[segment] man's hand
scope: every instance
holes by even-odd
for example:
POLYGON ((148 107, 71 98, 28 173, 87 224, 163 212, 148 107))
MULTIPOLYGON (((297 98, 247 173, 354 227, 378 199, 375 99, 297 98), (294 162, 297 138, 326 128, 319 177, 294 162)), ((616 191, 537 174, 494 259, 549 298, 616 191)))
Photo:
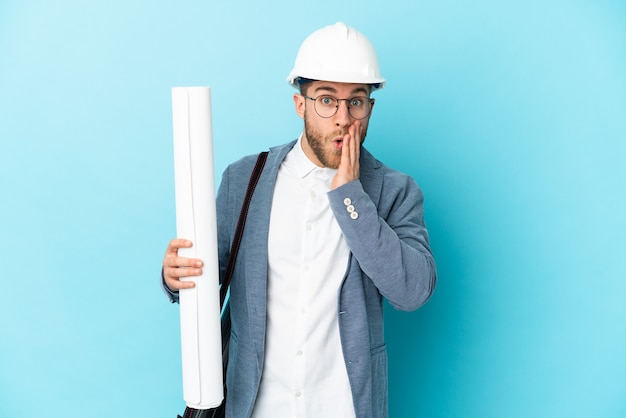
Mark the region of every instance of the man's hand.
POLYGON ((362 143, 362 127, 360 121, 356 120, 348 127, 348 133, 343 137, 342 148, 341 161, 339 166, 337 175, 332 179, 331 188, 333 190, 351 181, 358 179, 360 176, 360 168, 359 164, 361 141, 362 143))
POLYGON ((190 248, 192 245, 192 241, 177 238, 170 241, 163 260, 163 274, 167 287, 172 291, 177 291, 181 289, 186 289, 195 287, 195 282, 189 281, 181 281, 180 278, 194 276, 198 276, 202 274, 203 261, 199 259, 186 258, 177 256, 179 248, 190 248))

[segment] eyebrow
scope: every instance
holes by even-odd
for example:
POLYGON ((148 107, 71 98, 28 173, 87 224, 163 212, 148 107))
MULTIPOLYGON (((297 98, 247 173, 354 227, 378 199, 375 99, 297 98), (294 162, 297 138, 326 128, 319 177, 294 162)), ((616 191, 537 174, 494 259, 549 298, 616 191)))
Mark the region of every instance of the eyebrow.
MULTIPOLYGON (((327 91, 336 95, 337 91, 334 87, 330 86, 320 86, 315 89, 315 93, 319 93, 321 89, 322 90, 327 91)), ((369 93, 367 89, 363 87, 358 87, 353 90, 352 90, 350 94, 354 95, 358 93, 362 93, 367 96, 369 93)))

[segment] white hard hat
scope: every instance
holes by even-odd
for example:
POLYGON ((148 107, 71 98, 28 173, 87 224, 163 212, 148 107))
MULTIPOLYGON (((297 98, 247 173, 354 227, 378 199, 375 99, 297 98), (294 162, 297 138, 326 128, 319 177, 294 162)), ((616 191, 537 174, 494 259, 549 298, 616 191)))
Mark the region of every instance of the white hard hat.
POLYGON ((342 22, 327 26, 314 32, 305 39, 298 52, 294 67, 286 80, 294 87, 299 88, 300 80, 320 80, 337 82, 371 84, 374 90, 383 87, 385 80, 380 74, 379 64, 374 48, 368 39, 361 33, 342 22))

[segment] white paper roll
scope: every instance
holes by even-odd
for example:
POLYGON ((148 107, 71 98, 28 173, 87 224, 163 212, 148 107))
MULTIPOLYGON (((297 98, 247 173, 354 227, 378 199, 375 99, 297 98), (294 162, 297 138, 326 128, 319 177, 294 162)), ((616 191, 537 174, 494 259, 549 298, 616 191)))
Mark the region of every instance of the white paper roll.
POLYGON ((224 397, 223 390, 219 290, 219 268, 218 263, 214 172, 210 87, 174 87, 172 93, 177 237, 193 241, 192 248, 179 250, 179 256, 203 259, 203 275, 189 279, 196 282, 195 288, 180 290, 180 312, 183 388, 183 397, 187 405, 196 409, 208 409, 220 405, 224 397))

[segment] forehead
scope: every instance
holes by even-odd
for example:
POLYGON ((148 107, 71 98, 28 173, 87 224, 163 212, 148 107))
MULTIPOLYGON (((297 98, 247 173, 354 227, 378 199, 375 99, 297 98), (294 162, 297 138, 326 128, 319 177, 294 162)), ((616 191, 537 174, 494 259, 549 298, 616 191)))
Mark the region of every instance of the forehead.
POLYGON ((323 81, 313 81, 309 89, 309 93, 318 94, 332 94, 340 97, 360 95, 370 96, 371 87, 367 84, 347 83, 323 81))

